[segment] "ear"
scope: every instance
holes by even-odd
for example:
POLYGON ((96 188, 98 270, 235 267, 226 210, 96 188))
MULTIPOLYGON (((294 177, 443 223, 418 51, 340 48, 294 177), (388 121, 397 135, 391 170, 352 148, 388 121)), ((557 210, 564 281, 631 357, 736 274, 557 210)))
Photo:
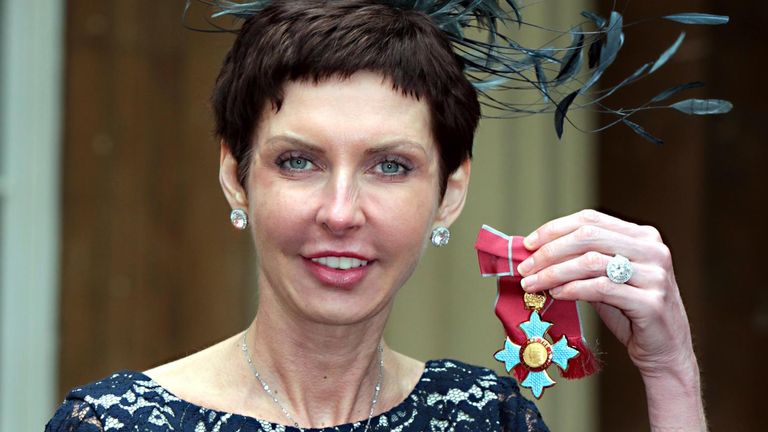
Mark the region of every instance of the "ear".
POLYGON ((436 226, 440 225, 448 227, 458 218, 464 206, 468 190, 471 167, 471 159, 466 159, 459 167, 459 168, 450 175, 447 181, 445 193, 437 211, 436 218, 433 225, 436 226))
POLYGON ((220 166, 219 179, 224 195, 232 209, 238 208, 247 209, 248 205, 246 193, 238 179, 237 170, 238 164, 225 142, 222 140, 220 143, 220 166))

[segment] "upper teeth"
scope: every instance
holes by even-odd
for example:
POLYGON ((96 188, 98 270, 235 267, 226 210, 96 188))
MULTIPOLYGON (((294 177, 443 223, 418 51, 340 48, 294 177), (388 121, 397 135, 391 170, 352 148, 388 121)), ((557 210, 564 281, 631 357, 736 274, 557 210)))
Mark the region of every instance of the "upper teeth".
POLYGON ((342 257, 328 256, 326 257, 312 258, 312 261, 332 268, 341 269, 357 268, 358 267, 367 265, 368 261, 349 257, 342 257))

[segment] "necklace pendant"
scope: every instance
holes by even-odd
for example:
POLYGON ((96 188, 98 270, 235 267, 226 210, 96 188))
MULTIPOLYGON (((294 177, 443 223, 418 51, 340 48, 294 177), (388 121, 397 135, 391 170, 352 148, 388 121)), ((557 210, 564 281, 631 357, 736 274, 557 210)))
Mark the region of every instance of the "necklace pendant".
POLYGON ((505 364, 505 368, 508 373, 515 367, 523 368, 523 378, 519 385, 529 388, 537 399, 541 397, 545 388, 553 386, 555 382, 547 372, 547 368, 553 363, 560 367, 563 371, 567 370, 569 360, 577 356, 579 351, 568 345, 567 337, 563 336, 556 342, 551 342, 551 338, 547 338, 547 333, 552 323, 541 320, 539 312, 543 307, 547 297, 543 294, 531 294, 525 293, 524 298, 526 308, 532 310, 528 320, 519 324, 519 328, 524 332, 527 339, 522 345, 517 345, 507 336, 504 347, 494 355, 495 359, 505 364))

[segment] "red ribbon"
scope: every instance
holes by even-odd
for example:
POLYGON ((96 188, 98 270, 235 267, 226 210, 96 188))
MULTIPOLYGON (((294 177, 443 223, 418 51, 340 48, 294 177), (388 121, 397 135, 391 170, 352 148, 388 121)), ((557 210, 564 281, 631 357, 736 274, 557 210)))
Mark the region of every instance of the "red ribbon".
MULTIPOLYGON (((520 284, 522 277, 516 271, 518 265, 532 254, 523 246, 523 236, 509 236, 484 224, 478 235, 475 246, 481 272, 484 277, 497 277, 498 294, 495 306, 495 313, 502 323, 509 338, 518 345, 523 345, 527 339, 525 333, 519 328, 519 324, 530 319, 530 310, 526 309, 523 299, 524 292, 520 284)), ((579 351, 579 355, 569 361, 567 370, 561 371, 561 375, 569 380, 588 376, 600 370, 600 363, 588 347, 583 337, 578 309, 575 301, 556 300, 549 297, 540 312, 541 319, 553 323, 548 332, 554 341, 565 335, 569 345, 579 351)), ((514 368, 518 380, 524 379, 527 371, 521 364, 514 368)))

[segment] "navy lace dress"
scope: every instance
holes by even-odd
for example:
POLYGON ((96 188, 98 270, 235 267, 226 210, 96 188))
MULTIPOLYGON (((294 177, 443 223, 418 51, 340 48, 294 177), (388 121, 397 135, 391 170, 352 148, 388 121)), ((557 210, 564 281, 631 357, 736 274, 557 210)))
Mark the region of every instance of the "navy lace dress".
MULTIPOLYGON (((452 360, 432 360, 427 363, 424 373, 412 393, 400 404, 388 411, 372 418, 370 431, 450 431, 461 432, 500 431, 548 431, 535 405, 520 395, 516 382, 507 377, 500 378, 493 371, 452 360)), ((271 423, 251 417, 218 411, 195 405, 180 399, 140 372, 125 371, 116 373, 106 379, 72 390, 46 427, 46 431, 86 432, 107 431, 124 431, 245 432, 298 432, 298 428, 271 423)), ((308 432, 352 432, 365 430, 365 421, 321 429, 303 429, 308 432)))

